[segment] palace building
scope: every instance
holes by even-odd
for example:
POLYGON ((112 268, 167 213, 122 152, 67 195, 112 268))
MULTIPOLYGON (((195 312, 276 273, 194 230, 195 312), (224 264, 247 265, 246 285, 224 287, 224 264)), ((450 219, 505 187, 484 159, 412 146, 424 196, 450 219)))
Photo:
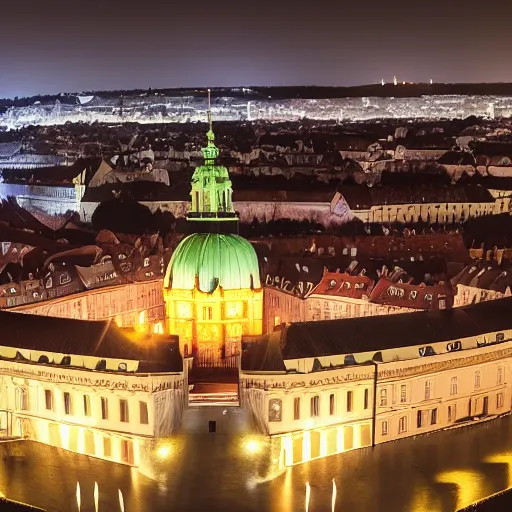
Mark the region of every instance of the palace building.
POLYGON ((232 187, 226 167, 215 164, 220 152, 214 142, 210 107, 208 113, 210 128, 207 134, 208 145, 203 149, 204 165, 197 167, 192 177, 192 188, 191 192, 192 206, 187 218, 192 234, 183 239, 174 252, 167 269, 164 281, 164 295, 169 333, 179 335, 181 352, 185 357, 191 355, 203 361, 215 361, 238 353, 242 335, 253 335, 262 333, 263 292, 260 281, 259 265, 255 250, 249 242, 236 234, 238 230, 238 219, 232 205, 232 187))

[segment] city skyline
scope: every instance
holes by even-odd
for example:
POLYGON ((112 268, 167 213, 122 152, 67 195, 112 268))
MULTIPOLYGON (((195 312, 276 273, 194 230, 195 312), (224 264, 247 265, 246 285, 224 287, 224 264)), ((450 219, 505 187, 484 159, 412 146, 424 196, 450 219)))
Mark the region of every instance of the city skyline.
POLYGON ((117 0, 102 4, 95 1, 70 4, 56 0, 49 9, 32 0, 5 5, 3 32, 0 36, 0 97, 9 97, 94 90, 178 87, 273 85, 354 85, 392 81, 395 74, 399 81, 433 82, 512 82, 512 71, 505 66, 507 48, 512 38, 506 24, 512 12, 511 5, 495 5, 491 13, 456 1, 448 5, 435 1, 415 6, 414 12, 402 0, 395 0, 386 4, 371 1, 363 5, 334 5, 321 1, 312 6, 292 6, 265 0, 251 11, 242 10, 231 0, 221 0, 212 4, 200 3, 192 10, 183 2, 163 5, 151 0, 135 10, 117 0))

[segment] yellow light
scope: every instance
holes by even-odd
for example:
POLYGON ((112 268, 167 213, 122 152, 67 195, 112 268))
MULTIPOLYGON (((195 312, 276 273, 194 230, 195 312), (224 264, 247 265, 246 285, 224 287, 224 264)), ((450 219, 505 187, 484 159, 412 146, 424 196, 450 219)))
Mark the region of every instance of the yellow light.
POLYGON ((157 451, 157 456, 160 460, 164 460, 168 458, 170 456, 171 452, 171 448, 170 446, 166 444, 159 447, 157 451))
POLYGON ((481 474, 475 471, 463 470, 444 471, 436 476, 436 481, 440 483, 448 483, 458 485, 457 496, 457 510, 468 506, 480 499, 485 495, 483 492, 481 481, 481 474))
POLYGON ((251 440, 247 440, 244 444, 244 447, 245 451, 249 454, 254 454, 258 453, 261 449, 261 443, 258 441, 254 439, 249 439, 251 440))
POLYGON ((0 491, 0 498, 5 498, 5 494, 4 493, 0 491))

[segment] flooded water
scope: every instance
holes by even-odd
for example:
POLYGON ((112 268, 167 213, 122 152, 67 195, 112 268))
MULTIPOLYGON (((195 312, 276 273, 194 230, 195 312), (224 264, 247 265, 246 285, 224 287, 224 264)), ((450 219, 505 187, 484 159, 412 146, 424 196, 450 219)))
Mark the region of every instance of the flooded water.
POLYGON ((77 511, 76 490, 78 481, 81 489, 81 512, 94 512, 94 484, 99 483, 99 512, 120 512, 119 489, 123 495, 126 512, 164 512, 193 511, 308 512, 374 512, 378 511, 407 512, 451 512, 480 498, 512 485, 512 416, 495 421, 350 452, 290 468, 280 475, 268 474, 267 453, 248 453, 241 440, 213 434, 173 438, 167 458, 143 475, 136 470, 29 442, 1 446, 0 491, 8 497, 41 507, 50 512, 77 511), (333 509, 333 479, 336 487, 335 503, 333 509), (309 487, 307 504, 306 495, 307 482, 309 487))

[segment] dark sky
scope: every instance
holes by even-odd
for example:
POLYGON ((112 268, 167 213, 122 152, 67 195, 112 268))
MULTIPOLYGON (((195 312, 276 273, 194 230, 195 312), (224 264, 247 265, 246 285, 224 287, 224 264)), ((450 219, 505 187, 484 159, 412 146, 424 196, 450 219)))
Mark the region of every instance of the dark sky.
POLYGON ((295 0, 263 0, 252 2, 241 0, 219 0, 208 3, 203 0, 101 0, 2 0, 0 30, 0 97, 24 96, 39 93, 71 92, 104 89, 240 85, 349 85, 380 82, 381 77, 390 82, 394 74, 402 81, 473 82, 512 81, 512 0, 485 1, 467 0, 295 0))

